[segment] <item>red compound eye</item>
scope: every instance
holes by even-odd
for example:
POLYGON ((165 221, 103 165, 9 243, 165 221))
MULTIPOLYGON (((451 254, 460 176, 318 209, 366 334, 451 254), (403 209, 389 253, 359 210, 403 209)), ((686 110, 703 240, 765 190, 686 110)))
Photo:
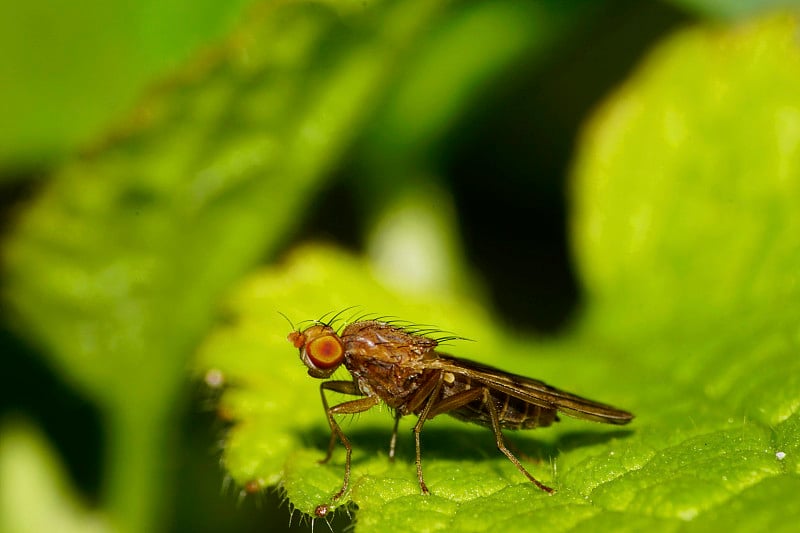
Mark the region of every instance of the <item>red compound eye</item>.
POLYGON ((326 335, 315 339, 306 345, 306 353, 311 363, 318 368, 330 368, 339 365, 342 361, 344 357, 343 347, 341 341, 337 336, 331 335, 326 335))

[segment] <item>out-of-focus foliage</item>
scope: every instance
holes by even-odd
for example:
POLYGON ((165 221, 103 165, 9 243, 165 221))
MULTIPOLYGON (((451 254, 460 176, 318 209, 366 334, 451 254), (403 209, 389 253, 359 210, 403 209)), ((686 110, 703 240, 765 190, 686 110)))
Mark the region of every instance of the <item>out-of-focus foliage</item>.
POLYGON ((670 0, 675 4, 698 12, 708 16, 724 19, 740 19, 746 16, 752 16, 774 10, 796 8, 800 7, 800 3, 796 0, 670 0))
POLYGON ((800 263, 794 236, 800 229, 800 106, 796 89, 800 81, 800 58, 795 17, 775 17, 762 24, 739 27, 732 31, 694 30, 658 49, 629 85, 619 91, 613 106, 606 106, 594 121, 587 136, 590 143, 577 164, 578 181, 572 185, 576 201, 575 244, 587 290, 598 314, 606 317, 603 328, 618 320, 627 329, 633 321, 644 334, 663 327, 692 327, 742 312, 756 316, 792 301, 798 290, 795 272, 800 263))
POLYGON ((66 533, 104 533, 112 530, 108 520, 97 512, 89 510, 84 502, 79 501, 57 458, 45 439, 32 428, 16 422, 4 421, 0 435, 0 473, 0 532, 25 532, 58 531, 66 533), (37 506, 38 512, 32 512, 32 502, 37 506))
MULTIPOLYGON (((106 498, 115 524, 129 531, 149 530, 166 487, 157 481, 163 474, 164 451, 183 381, 186 359, 210 322, 218 298, 226 286, 279 242, 279 237, 300 218, 313 193, 383 95, 422 52, 414 47, 417 42, 438 42, 453 34, 463 36, 462 26, 491 30, 504 20, 517 22, 530 13, 523 3, 507 2, 459 9, 451 19, 439 2, 409 0, 401 3, 344 4, 303 2, 263 4, 214 53, 209 53, 155 92, 104 144, 60 169, 31 203, 23 207, 3 248, 5 300, 12 306, 20 329, 38 344, 67 379, 102 408, 109 430, 111 451, 106 498)), ((465 67, 455 69, 461 86, 448 79, 449 86, 466 95, 482 76, 486 76, 522 48, 524 40, 519 29, 488 51, 477 41, 465 67)), ((458 64, 440 55, 441 63, 458 64)))
POLYGON ((191 0, 119 2, 88 0, 79 3, 59 0, 33 0, 25 2, 4 2, 0 26, 0 120, 0 180, 12 177, 15 169, 36 168, 64 156, 94 140, 102 130, 128 109, 153 77, 185 60, 196 47, 228 31, 248 0, 219 2, 215 0, 191 0))

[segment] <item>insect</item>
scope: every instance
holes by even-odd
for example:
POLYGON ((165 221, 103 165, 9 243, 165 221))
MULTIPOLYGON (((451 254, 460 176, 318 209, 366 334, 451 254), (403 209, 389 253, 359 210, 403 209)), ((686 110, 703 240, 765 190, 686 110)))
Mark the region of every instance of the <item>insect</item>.
POLYGON ((440 342, 458 337, 434 338, 427 336, 431 331, 379 320, 360 320, 346 325, 339 334, 333 327, 333 319, 327 323, 318 321, 301 331, 292 331, 287 338, 296 348, 311 377, 327 380, 342 363, 351 374, 353 380, 333 380, 321 382, 320 389, 322 402, 331 431, 327 455, 319 462, 324 463, 330 460, 337 438, 346 450, 344 479, 341 488, 333 497, 334 502, 346 492, 350 481, 352 445, 336 420, 336 415, 364 412, 384 401, 394 412, 394 424, 389 447, 390 460, 394 459, 399 418, 406 415, 417 415, 418 419, 413 429, 416 451, 416 468, 420 488, 423 494, 430 494, 422 473, 420 434, 426 421, 443 414, 491 428, 498 448, 535 486, 548 493, 555 491, 533 477, 506 446, 502 429, 529 429, 548 426, 558 421, 558 412, 577 418, 619 425, 626 424, 634 418, 631 413, 559 390, 542 382, 471 361, 440 353, 436 349, 440 342), (326 397, 326 390, 360 397, 331 407, 326 397))

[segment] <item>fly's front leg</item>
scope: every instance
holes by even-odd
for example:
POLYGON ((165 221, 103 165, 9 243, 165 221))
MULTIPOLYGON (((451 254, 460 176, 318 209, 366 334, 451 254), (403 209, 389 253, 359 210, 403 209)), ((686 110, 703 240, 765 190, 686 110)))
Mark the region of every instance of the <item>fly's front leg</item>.
POLYGON ((351 393, 354 394, 362 394, 358 390, 353 382, 335 381, 330 382, 324 382, 321 386, 321 393, 327 416, 332 433, 332 438, 328 453, 325 460, 330 457, 332 448, 336 437, 341 441, 346 450, 345 472, 342 487, 331 499, 335 501, 343 495, 349 486, 351 463, 352 446, 335 420, 334 415, 341 414, 353 414, 365 411, 377 405, 379 401, 378 397, 370 396, 355 400, 345 402, 332 407, 328 406, 324 393, 325 389, 348 393, 351 389, 359 392, 351 393), (352 389, 342 384, 352 385, 352 389))
POLYGON ((336 380, 321 383, 320 387, 320 391, 322 402, 326 415, 329 420, 329 424, 331 432, 328 449, 325 457, 318 462, 321 464, 325 464, 331 459, 333 450, 337 439, 337 434, 330 422, 329 411, 330 409, 325 394, 325 390, 330 390, 344 394, 348 394, 358 396, 364 396, 357 387, 355 383, 351 381, 336 380))

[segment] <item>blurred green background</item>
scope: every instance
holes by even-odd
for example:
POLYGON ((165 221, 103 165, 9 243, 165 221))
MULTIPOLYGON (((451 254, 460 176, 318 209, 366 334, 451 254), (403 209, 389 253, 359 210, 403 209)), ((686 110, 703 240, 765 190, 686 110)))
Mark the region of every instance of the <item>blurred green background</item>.
MULTIPOLYGON (((210 393, 191 376, 189 360, 218 317, 217 304, 239 279, 257 266, 281 260, 298 242, 329 241, 368 257, 413 292, 436 286, 483 299, 499 323, 520 332, 556 337, 566 329, 584 301, 569 242, 566 186, 580 130, 597 105, 622 83, 657 42, 681 28, 699 24, 725 26, 792 2, 687 1, 393 2, 99 2, 35 1, 5 5, 0 22, 0 162, 4 298, 0 335, 6 379, 0 391, 3 439, 0 454, 30 468, 2 482, 0 503, 40 516, 39 526, 105 530, 110 522, 124 531, 277 531, 290 523, 288 508, 272 490, 248 499, 224 480, 217 445, 224 428, 213 411, 210 393), (421 276, 397 258, 409 238, 425 251, 421 276), (47 466, 35 476, 38 460, 47 466)), ((36 531, 6 519, 8 531, 36 531)), ((291 529, 310 529, 295 516, 291 529)))

